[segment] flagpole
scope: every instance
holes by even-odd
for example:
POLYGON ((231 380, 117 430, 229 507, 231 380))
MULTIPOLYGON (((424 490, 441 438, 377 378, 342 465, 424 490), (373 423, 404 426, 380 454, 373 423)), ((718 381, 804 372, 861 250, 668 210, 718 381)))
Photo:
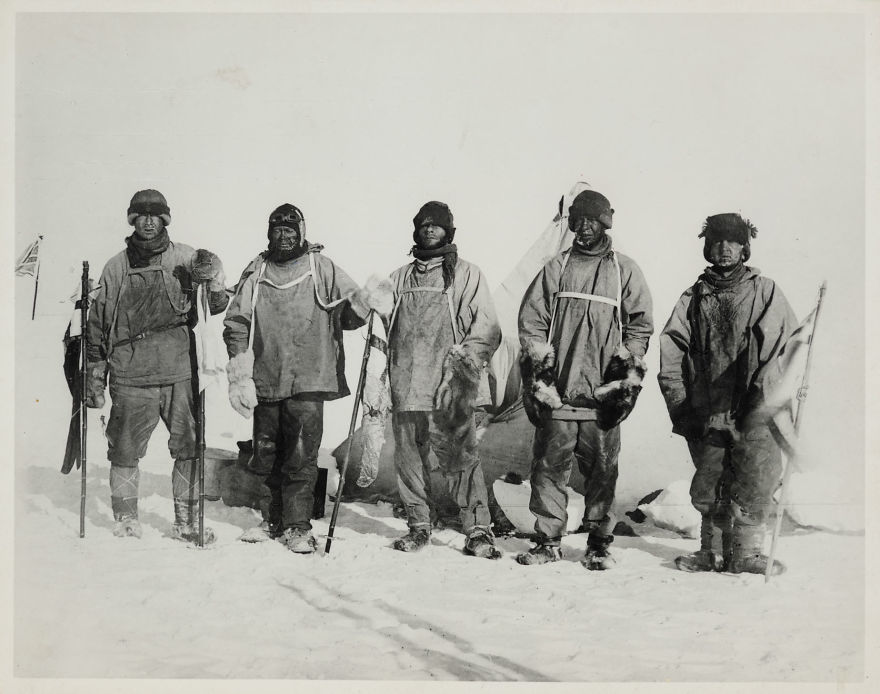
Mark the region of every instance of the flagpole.
POLYGON ((40 255, 39 257, 40 246, 43 236, 39 234, 37 245, 37 254, 35 276, 35 284, 32 311, 32 321, 34 320, 35 316, 39 278, 40 262, 40 255))
MULTIPOLYGON (((812 345, 818 323, 819 316, 827 286, 827 282, 823 281, 820 287, 813 323, 813 328, 808 340, 806 361, 801 386, 797 393, 798 406, 794 424, 794 433, 799 435, 799 429, 806 400, 812 357, 812 345)), ((794 456, 787 461, 780 488, 780 495, 765 575, 765 584, 769 582, 772 572, 777 545, 787 501, 787 492, 792 471, 794 467, 794 456)))

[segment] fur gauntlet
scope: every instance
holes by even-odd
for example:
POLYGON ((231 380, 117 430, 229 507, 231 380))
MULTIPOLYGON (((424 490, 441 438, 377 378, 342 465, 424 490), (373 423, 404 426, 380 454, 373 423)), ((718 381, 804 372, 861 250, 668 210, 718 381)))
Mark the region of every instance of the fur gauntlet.
POLYGON ((234 410, 246 418, 251 418, 257 402, 257 398, 253 376, 254 356, 252 350, 247 350, 229 359, 226 369, 229 387, 229 401, 234 410))
POLYGON ((603 385, 596 388, 593 395, 598 404, 598 414, 597 421, 601 429, 610 429, 622 422, 630 413, 642 388, 641 384, 646 371, 646 365, 643 358, 628 351, 625 346, 621 346, 611 359, 605 372, 603 385))
POLYGON ((433 408, 434 421, 439 429, 449 431, 454 430, 468 423, 474 411, 479 389, 482 368, 461 345, 453 345, 446 354, 442 368, 442 379, 434 395, 433 408))
POLYGON ((389 316, 393 310, 394 305, 393 288, 390 279, 372 275, 367 280, 363 287, 353 292, 349 299, 352 308, 361 318, 366 318, 370 310, 374 310, 381 316, 389 316))
POLYGON ((520 353, 520 367, 522 379, 522 400, 527 415, 532 425, 539 426, 546 417, 550 411, 561 407, 563 403, 556 387, 555 364, 555 352, 552 345, 544 343, 529 343, 520 353))
POLYGON ((198 283, 203 282, 207 282, 209 291, 216 292, 225 291, 225 275, 222 264, 218 256, 208 250, 202 249, 198 249, 194 258, 192 274, 194 281, 198 283))
POLYGON ((105 397, 104 393, 106 380, 107 366, 107 362, 102 360, 100 361, 87 361, 86 386, 86 406, 90 408, 100 409, 104 407, 105 403, 105 397))

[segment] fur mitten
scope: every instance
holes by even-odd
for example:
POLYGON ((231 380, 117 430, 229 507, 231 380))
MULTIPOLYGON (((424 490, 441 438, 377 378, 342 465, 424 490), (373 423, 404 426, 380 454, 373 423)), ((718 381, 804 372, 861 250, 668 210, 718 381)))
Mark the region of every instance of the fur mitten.
POLYGON ((473 414, 478 394, 482 368, 461 345, 453 345, 446 354, 442 368, 442 379, 434 395, 433 410, 435 424, 442 430, 451 431, 466 424, 473 414))
POLYGON ((107 367, 107 362, 102 360, 100 361, 87 361, 86 384, 86 406, 90 408, 100 409, 104 407, 105 403, 105 397, 104 393, 105 387, 107 367))
POLYGON ((520 367, 522 379, 522 396, 523 404, 530 422, 538 427, 550 411, 562 407, 562 401, 555 385, 555 352, 552 345, 544 343, 530 343, 520 354, 520 367))
POLYGON ((225 291, 225 275, 222 264, 218 256, 208 250, 202 249, 197 249, 193 264, 193 268, 192 272, 193 280, 198 283, 203 282, 208 282, 208 290, 212 292, 218 292, 225 291))
POLYGON ((390 279, 372 275, 367 280, 363 287, 353 292, 349 299, 352 309, 360 316, 365 318, 370 310, 374 310, 381 316, 387 316, 391 314, 394 305, 393 288, 390 279))
POLYGON ((254 409, 257 404, 257 398, 253 376, 254 356, 252 350, 247 350, 231 358, 226 369, 229 386, 229 401, 234 410, 246 418, 251 418, 254 409))
POLYGON ((610 429, 622 422, 630 413, 642 388, 641 384, 646 371, 646 365, 643 358, 628 351, 625 346, 621 346, 611 359, 604 375, 604 383, 594 391, 594 397, 598 404, 598 416, 597 421, 601 429, 610 429))

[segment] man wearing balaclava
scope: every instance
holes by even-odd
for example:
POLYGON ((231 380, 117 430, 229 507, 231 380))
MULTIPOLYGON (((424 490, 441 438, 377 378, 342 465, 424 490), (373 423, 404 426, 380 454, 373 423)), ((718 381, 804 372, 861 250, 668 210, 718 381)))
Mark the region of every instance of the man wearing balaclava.
POLYGON ((253 417, 253 455, 248 468, 264 480, 263 524, 244 533, 240 540, 257 543, 272 538, 281 540, 294 554, 310 554, 317 550, 311 523, 318 470, 317 460, 323 432, 324 403, 350 394, 344 372, 343 330, 361 327, 369 309, 357 313, 348 301, 359 288, 342 269, 322 253, 323 245, 307 242, 305 216, 295 205, 283 204, 271 213, 268 224, 268 247, 246 266, 225 317, 224 337, 230 359, 227 369, 230 404, 245 418, 253 417))
MULTIPOLYGON (((193 543, 198 541, 197 450, 191 343, 191 328, 196 320, 196 284, 205 282, 211 314, 221 313, 228 303, 223 268, 217 255, 170 240, 167 228, 171 223, 170 210, 164 195, 155 190, 140 190, 132 198, 126 215, 135 232, 125 239, 127 248, 109 260, 102 271, 99 290, 90 309, 88 321, 88 345, 87 406, 103 408, 105 383, 109 371, 109 389, 112 405, 106 432, 110 470, 110 490, 115 536, 142 537, 138 516, 139 460, 145 454, 149 439, 161 418, 169 431, 169 450, 174 461, 172 479, 175 518, 171 533, 172 538, 193 543)), ((210 528, 205 528, 205 542, 214 542, 214 535, 210 528)))
POLYGON ((392 544, 395 549, 412 553, 428 545, 432 528, 430 489, 430 450, 435 453, 452 499, 458 504, 467 555, 495 559, 501 556, 494 544, 486 487, 477 447, 474 411, 488 391, 485 368, 500 343, 500 329, 487 283, 479 268, 458 256, 452 211, 446 204, 432 200, 421 207, 413 220, 413 261, 392 273, 394 304, 389 331, 389 373, 393 407, 392 415, 399 494, 407 515, 409 532, 392 544))
POLYGON ((643 357, 653 330, 651 295, 640 269, 632 259, 613 250, 610 230, 614 211, 605 196, 590 189, 577 194, 568 211, 568 227, 575 234, 572 246, 549 260, 528 287, 520 306, 519 325, 524 407, 536 430, 533 449, 530 508, 535 515, 536 544, 516 558, 521 565, 543 564, 561 559, 561 540, 567 528, 567 486, 574 459, 584 479, 585 507, 582 526, 589 532, 583 565, 590 570, 609 569, 614 563, 608 547, 613 540, 611 508, 614 501, 620 446, 620 421, 633 405, 644 369, 643 357), (614 395, 621 391, 611 384, 624 384, 629 391, 629 406, 621 408, 614 395))
MULTIPOLYGON (((700 550, 676 560, 677 568, 688 571, 766 572, 768 558, 762 553, 769 507, 781 473, 781 453, 766 423, 757 416, 762 402, 764 376, 798 322, 778 285, 745 263, 750 258, 750 242, 758 232, 750 222, 734 212, 708 216, 698 237, 704 238, 703 256, 711 264, 681 296, 660 336, 660 371, 658 378, 676 434, 685 437, 695 469, 690 490, 693 506, 702 514, 700 550)), ((785 569, 774 561, 773 574, 785 569)))

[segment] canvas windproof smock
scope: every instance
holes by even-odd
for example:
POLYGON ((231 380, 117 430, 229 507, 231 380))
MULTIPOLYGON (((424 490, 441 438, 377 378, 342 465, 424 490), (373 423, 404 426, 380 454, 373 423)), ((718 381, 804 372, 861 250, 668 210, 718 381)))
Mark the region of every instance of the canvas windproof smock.
POLYGON ((552 258, 537 275, 526 291, 519 312, 519 338, 523 348, 532 343, 551 343, 556 353, 556 386, 564 406, 551 412, 552 419, 596 420, 596 402, 593 397, 594 390, 601 384, 610 360, 622 342, 631 353, 641 356, 645 354, 653 330, 652 299, 642 272, 632 259, 609 249, 599 254, 588 254, 573 247, 552 258))
MULTIPOLYGON (((417 260, 395 271, 391 276, 395 302, 389 332, 390 357, 389 362, 390 384, 395 412, 432 411, 434 395, 441 380, 444 357, 453 344, 460 344, 477 364, 485 367, 500 344, 501 332, 486 279, 475 265, 458 258, 453 283, 445 292, 440 258, 426 262, 417 260)), ((482 390, 488 398, 488 387, 482 390)))
POLYGON ((352 279, 329 259, 320 254, 321 245, 311 244, 307 253, 288 262, 274 262, 261 254, 250 263, 243 273, 226 314, 224 336, 230 358, 247 350, 250 332, 254 330, 253 341, 254 363, 253 377, 258 400, 269 402, 305 395, 315 399, 332 400, 349 394, 344 372, 342 330, 358 328, 365 323, 351 308, 347 298, 358 288, 352 279))
MULTIPOLYGON (((188 245, 171 242, 165 251, 152 257, 147 267, 131 268, 126 250, 109 259, 103 270, 97 294, 90 308, 87 328, 91 360, 106 359, 109 365, 110 385, 145 387, 178 383, 192 378, 189 323, 192 306, 192 271, 196 251, 188 245)), ((219 313, 226 305, 226 294, 210 292, 209 297, 211 313, 219 313)))
POLYGON ((776 358, 797 323, 795 315, 781 291, 771 279, 761 276, 759 270, 745 266, 739 280, 726 287, 714 286, 707 272, 682 294, 660 336, 660 369, 658 380, 673 423, 673 432, 689 438, 699 438, 709 429, 730 430, 749 409, 760 403, 763 372, 776 358))

